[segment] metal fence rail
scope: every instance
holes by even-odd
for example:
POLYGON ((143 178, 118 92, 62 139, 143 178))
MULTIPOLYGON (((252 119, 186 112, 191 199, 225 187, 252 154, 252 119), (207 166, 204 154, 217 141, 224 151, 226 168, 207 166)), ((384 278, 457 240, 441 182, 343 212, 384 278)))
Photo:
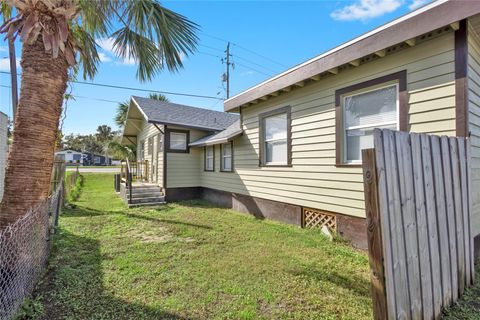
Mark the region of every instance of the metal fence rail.
POLYGON ((26 297, 31 293, 42 274, 46 265, 50 251, 50 235, 54 232, 63 203, 64 191, 64 183, 61 179, 56 186, 56 190, 50 197, 31 209, 23 216, 14 223, 0 231, 0 319, 4 320, 13 318, 26 297))

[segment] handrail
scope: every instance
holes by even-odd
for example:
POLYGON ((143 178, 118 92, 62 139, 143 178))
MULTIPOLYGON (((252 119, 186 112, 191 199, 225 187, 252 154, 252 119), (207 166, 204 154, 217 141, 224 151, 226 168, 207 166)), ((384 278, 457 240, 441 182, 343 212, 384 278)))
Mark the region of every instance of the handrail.
POLYGON ((132 198, 132 188, 133 190, 132 175, 130 165, 128 158, 126 158, 126 186, 128 186, 129 192, 128 204, 131 204, 132 198))

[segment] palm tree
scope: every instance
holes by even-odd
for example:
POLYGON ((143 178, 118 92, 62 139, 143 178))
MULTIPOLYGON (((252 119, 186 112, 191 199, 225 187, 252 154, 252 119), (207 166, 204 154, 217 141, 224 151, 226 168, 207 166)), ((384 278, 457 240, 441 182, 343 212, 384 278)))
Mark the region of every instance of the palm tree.
POLYGON ((104 143, 109 141, 113 139, 114 135, 114 133, 109 125, 101 125, 97 127, 96 139, 101 143, 104 143))
POLYGON ((137 64, 137 78, 141 81, 149 80, 166 68, 170 71, 176 71, 182 67, 182 56, 191 54, 195 50, 198 39, 196 35, 197 25, 183 16, 164 7, 155 0, 0 0, 0 6, 14 8, 16 15, 0 27, 0 33, 6 33, 7 37, 13 39, 19 36, 23 43, 21 63, 23 73, 21 81, 21 92, 15 120, 13 141, 10 150, 6 172, 4 193, 0 216, 0 225, 3 226, 16 220, 30 208, 48 196, 50 179, 62 105, 70 70, 82 70, 84 78, 93 78, 96 73, 99 60, 95 39, 108 38, 113 40, 114 53, 121 59, 133 59, 137 64))
MULTIPOLYGON (((129 106, 129 101, 126 101, 119 103, 114 120, 118 127, 123 128, 124 125, 127 119, 127 115, 129 106)), ((169 102, 169 100, 165 95, 157 93, 150 93, 149 96, 150 99, 167 102, 169 102)))

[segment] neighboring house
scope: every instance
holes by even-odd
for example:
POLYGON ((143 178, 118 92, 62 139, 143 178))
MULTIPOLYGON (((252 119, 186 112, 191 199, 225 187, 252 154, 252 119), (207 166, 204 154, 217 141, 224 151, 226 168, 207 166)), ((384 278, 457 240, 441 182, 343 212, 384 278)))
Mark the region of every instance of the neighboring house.
POLYGON ((472 173, 474 216, 472 228, 475 235, 480 233, 480 18, 480 1, 448 1, 438 0, 261 83, 225 101, 225 111, 240 113, 240 118, 225 112, 228 121, 213 127, 212 120, 222 117, 220 112, 210 116, 208 124, 200 114, 211 111, 192 108, 192 112, 179 117, 171 117, 176 105, 133 97, 122 141, 138 145, 138 157, 155 161, 154 181, 163 188, 167 201, 201 198, 241 211, 302 226, 307 215, 313 212, 321 219, 327 219, 338 232, 358 246, 366 248, 365 215, 361 154, 361 149, 372 147, 372 130, 377 127, 453 136, 471 136, 472 150, 472 173))
POLYGON ((108 156, 101 155, 85 152, 82 157, 84 166, 106 166, 111 165, 111 160, 108 156))
POLYGON ((84 153, 73 150, 61 150, 63 151, 59 151, 55 152, 55 158, 60 159, 64 160, 67 165, 82 165, 83 163, 83 154, 84 153))
POLYGON ((8 153, 8 116, 4 113, 0 112, 0 201, 2 200, 4 191, 4 187, 5 171, 8 153))

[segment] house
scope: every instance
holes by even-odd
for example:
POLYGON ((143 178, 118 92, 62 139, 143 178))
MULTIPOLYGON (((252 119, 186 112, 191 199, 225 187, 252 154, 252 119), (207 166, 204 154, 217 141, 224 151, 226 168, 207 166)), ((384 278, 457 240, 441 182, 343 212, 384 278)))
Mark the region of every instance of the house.
POLYGON ((3 197, 4 189, 5 171, 6 167, 8 152, 8 125, 9 121, 8 116, 4 113, 0 111, 0 202, 3 197))
MULTIPOLYGON (((451 136, 470 136, 472 145, 472 185, 480 191, 480 1, 438 0, 399 18, 286 71, 226 100, 224 106, 226 120, 220 123, 221 113, 216 112, 206 120, 199 109, 193 109, 191 114, 177 115, 175 106, 133 96, 122 142, 137 145, 139 158, 152 161, 152 180, 160 186, 168 201, 201 198, 244 212, 301 226, 313 221, 326 224, 360 247, 366 247, 365 214, 361 160, 361 150, 372 146, 372 129, 378 127, 451 136)), ((475 234, 480 234, 480 192, 475 192, 473 196, 474 215, 472 228, 475 234)))
POLYGON ((73 150, 61 150, 63 151, 59 151, 55 152, 55 157, 58 159, 64 160, 67 165, 82 165, 83 163, 83 154, 84 153, 73 150))
POLYGON ((100 155, 92 153, 86 152, 85 152, 82 157, 84 166, 106 166, 111 165, 111 159, 108 157, 104 155, 100 155))

